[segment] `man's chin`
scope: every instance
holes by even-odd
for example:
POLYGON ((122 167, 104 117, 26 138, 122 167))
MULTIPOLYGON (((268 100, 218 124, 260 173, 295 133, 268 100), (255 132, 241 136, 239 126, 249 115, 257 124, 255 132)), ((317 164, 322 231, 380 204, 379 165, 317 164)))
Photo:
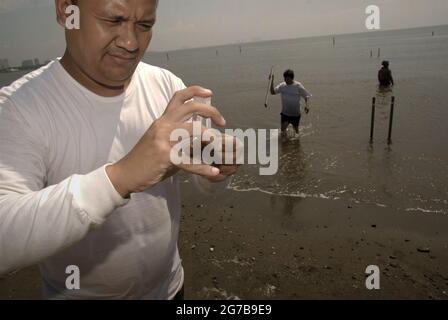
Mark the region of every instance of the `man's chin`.
POLYGON ((130 70, 110 72, 113 70, 109 70, 105 75, 105 79, 109 80, 107 82, 109 86, 113 87, 117 87, 125 85, 129 82, 133 75, 135 71, 135 69, 130 70))

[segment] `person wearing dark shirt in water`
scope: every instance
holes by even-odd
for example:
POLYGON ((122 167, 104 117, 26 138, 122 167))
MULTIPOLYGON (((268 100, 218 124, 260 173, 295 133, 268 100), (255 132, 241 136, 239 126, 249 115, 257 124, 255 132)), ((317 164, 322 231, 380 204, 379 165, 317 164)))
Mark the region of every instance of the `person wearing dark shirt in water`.
POLYGON ((394 79, 393 79, 391 70, 389 68, 389 62, 387 61, 383 61, 382 64, 383 67, 379 70, 378 75, 378 79, 381 87, 386 87, 394 86, 394 79))

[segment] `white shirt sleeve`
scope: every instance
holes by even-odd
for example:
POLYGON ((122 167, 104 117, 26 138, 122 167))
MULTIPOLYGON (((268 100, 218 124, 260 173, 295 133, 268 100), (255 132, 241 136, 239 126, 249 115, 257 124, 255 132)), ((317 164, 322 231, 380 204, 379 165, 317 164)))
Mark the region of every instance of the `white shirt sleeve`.
POLYGON ((307 90, 300 82, 298 87, 299 89, 299 95, 303 97, 304 98, 311 98, 312 96, 312 94, 308 91, 307 90))
POLYGON ((27 119, 21 115, 19 108, 15 108, 12 102, 0 97, 0 275, 24 267, 37 263, 51 256, 83 239, 92 227, 99 226, 114 209, 127 203, 114 188, 105 171, 105 166, 85 175, 73 175, 56 185, 46 186, 47 160, 48 151, 43 133, 27 119))
POLYGON ((281 83, 274 88, 274 92, 277 94, 280 94, 281 93, 281 89, 284 85, 284 83, 281 83))

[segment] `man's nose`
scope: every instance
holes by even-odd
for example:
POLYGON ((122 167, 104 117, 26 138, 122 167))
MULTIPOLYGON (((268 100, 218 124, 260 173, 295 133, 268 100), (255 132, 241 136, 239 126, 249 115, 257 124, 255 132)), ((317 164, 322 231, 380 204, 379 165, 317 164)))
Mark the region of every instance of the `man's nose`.
POLYGON ((129 52, 134 52, 138 50, 139 48, 136 31, 135 25, 131 22, 126 22, 128 23, 123 23, 118 37, 116 41, 117 46, 126 50, 129 52))

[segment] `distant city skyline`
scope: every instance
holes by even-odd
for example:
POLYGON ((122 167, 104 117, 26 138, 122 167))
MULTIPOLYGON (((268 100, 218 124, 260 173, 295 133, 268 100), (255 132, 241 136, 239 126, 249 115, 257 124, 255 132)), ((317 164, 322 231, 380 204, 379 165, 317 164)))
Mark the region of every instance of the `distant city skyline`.
MULTIPOLYGON (((364 32, 368 32, 365 27, 365 8, 373 2, 369 0, 338 0, 330 1, 308 0, 229 0, 225 1, 211 0, 204 1, 198 0, 160 0, 160 6, 158 10, 158 20, 154 30, 154 36, 149 51, 170 51, 179 49, 281 39, 364 32)), ((62 55, 65 45, 63 29, 55 22, 54 0, 0 0, 0 59, 8 59, 11 66, 20 65, 23 60, 38 58, 41 62, 62 55)), ((400 29, 447 24, 448 8, 448 0, 377 0, 375 4, 381 8, 382 30, 400 29)))

